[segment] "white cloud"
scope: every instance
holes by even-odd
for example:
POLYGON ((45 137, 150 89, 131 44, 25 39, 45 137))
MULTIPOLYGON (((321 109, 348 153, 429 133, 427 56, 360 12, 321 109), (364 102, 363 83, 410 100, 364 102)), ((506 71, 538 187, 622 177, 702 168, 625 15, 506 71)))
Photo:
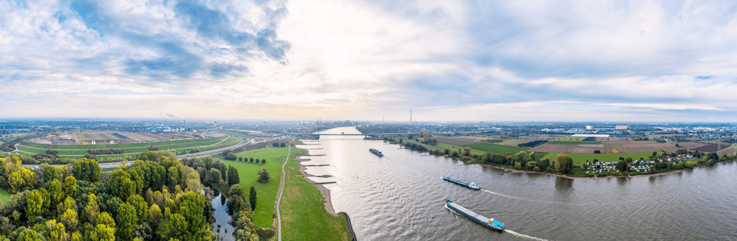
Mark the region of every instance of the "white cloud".
POLYGON ((0 2, 0 99, 0 113, 7 117, 39 116, 124 117, 154 117, 162 112, 184 117, 259 118, 375 118, 383 113, 402 121, 408 108, 425 111, 427 120, 483 120, 491 118, 509 120, 560 120, 630 118, 634 120, 661 119, 685 120, 708 112, 720 120, 735 117, 737 98, 731 92, 736 87, 737 19, 733 2, 589 2, 516 1, 512 2, 466 1, 344 1, 326 0, 304 1, 200 1, 192 6, 178 6, 176 1, 113 1, 85 3, 93 8, 80 12, 78 2, 51 1, 26 3, 0 2), (187 15, 188 7, 198 8, 198 15, 187 15))

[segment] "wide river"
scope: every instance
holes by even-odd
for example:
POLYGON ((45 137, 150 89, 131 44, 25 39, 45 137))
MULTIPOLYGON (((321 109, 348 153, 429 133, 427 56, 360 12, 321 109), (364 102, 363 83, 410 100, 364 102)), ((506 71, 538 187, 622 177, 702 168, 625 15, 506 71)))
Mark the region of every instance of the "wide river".
MULTIPOLYGON (((462 162, 412 151, 381 141, 364 140, 359 136, 321 136, 320 140, 304 141, 300 148, 308 149, 312 156, 303 165, 330 165, 326 166, 307 166, 307 172, 316 176, 327 175, 332 177, 309 177, 318 182, 337 181, 328 185, 335 211, 349 213, 358 240, 520 240, 531 239, 562 240, 737 240, 737 166, 734 162, 659 176, 589 180, 574 180, 545 175, 505 173, 501 170, 477 165, 466 165, 462 162), (506 224, 506 232, 498 232, 483 227, 446 209, 443 202, 448 199, 506 224), (483 188, 480 192, 440 180, 444 175, 475 182, 483 188), (368 148, 375 148, 385 153, 383 158, 369 153, 368 148)), ((325 133, 360 133, 354 127, 330 129, 325 133)))

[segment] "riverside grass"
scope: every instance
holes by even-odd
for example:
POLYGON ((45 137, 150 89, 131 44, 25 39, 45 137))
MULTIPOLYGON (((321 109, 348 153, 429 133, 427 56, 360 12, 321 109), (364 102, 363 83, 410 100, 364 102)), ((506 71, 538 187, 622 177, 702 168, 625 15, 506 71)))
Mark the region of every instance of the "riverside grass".
MULTIPOLYGON (((345 221, 342 215, 332 215, 326 211, 325 202, 325 198, 321 193, 319 189, 305 178, 301 172, 299 163, 294 157, 307 154, 304 150, 294 148, 285 167, 285 183, 281 206, 283 240, 350 240, 345 221)), ((302 142, 292 142, 296 144, 302 142)))
MULTIPOLYGON (((600 154, 588 153, 563 153, 564 155, 568 155, 573 159, 574 165, 579 166, 583 165, 587 160, 592 161, 597 158, 599 162, 608 162, 619 161, 619 157, 627 158, 628 156, 634 160, 638 160, 641 158, 648 159, 652 154, 652 152, 641 152, 639 153, 604 153, 600 154)), ((542 158, 547 158, 553 160, 560 153, 549 153, 542 158)))
POLYGON ((260 228, 272 228, 273 219, 275 212, 275 202, 279 187, 279 183, 281 179, 281 166, 288 153, 288 147, 281 148, 269 147, 249 151, 237 154, 238 157, 248 158, 250 162, 231 161, 217 158, 226 165, 231 165, 238 170, 240 181, 240 185, 246 190, 250 190, 250 186, 254 186, 257 191, 257 205, 254 211, 253 220, 255 225, 260 228), (262 183, 256 182, 259 176, 257 172, 266 168, 270 175, 270 179, 268 183, 262 183), (251 163, 249 158, 259 159, 266 159, 266 163, 251 163))

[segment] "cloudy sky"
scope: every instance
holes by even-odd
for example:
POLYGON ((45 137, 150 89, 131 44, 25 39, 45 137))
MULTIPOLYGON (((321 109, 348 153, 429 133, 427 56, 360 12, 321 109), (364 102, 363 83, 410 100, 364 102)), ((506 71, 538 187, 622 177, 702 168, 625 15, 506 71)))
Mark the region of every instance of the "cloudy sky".
POLYGON ((106 1, 0 0, 0 117, 166 117, 166 113, 185 118, 254 119, 338 119, 371 120, 408 120, 410 108, 419 121, 736 121, 737 114, 737 1, 475 1, 391 0, 381 1, 321 0, 297 1, 239 0, 165 1, 149 0, 106 1))

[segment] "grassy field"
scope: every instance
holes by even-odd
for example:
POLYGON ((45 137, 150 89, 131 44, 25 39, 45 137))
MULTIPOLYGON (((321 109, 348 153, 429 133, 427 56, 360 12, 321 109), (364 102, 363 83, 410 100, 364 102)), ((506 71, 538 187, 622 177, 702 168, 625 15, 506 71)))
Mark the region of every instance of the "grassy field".
POLYGON ((10 199, 11 195, 9 192, 1 188, 0 189, 0 200, 2 200, 4 206, 4 204, 10 199))
POLYGON ((513 140, 508 140, 503 142, 497 143, 496 144, 500 145, 504 145, 514 143, 518 141, 520 141, 520 139, 511 139, 513 140))
POLYGON ((19 137, 24 136, 30 134, 28 133, 14 133, 10 134, 2 135, 0 137, 6 138, 4 137, 19 137))
POLYGON ((504 154, 504 153, 515 154, 519 152, 520 151, 525 151, 529 148, 523 147, 516 147, 508 146, 493 144, 479 143, 475 143, 477 144, 464 145, 466 146, 476 150, 480 150, 480 151, 497 153, 504 154))
POLYGON ((560 138, 559 137, 560 141, 581 141, 586 138, 584 137, 579 137, 568 136, 560 138))
POLYGON ((189 150, 198 148, 202 151, 219 148, 227 145, 231 146, 237 144, 240 140, 235 137, 224 136, 220 137, 203 139, 181 140, 160 142, 105 145, 47 145, 35 143, 27 143, 19 144, 18 149, 25 152, 34 153, 44 153, 49 149, 58 151, 61 158, 70 157, 81 157, 88 153, 89 149, 95 150, 100 149, 123 149, 125 154, 119 155, 97 155, 101 157, 117 157, 136 154, 148 151, 148 147, 156 147, 162 150, 189 150))
MULTIPOLYGON (((584 164, 587 160, 592 161, 597 158, 600 162, 606 162, 619 161, 619 157, 623 157, 625 158, 630 157, 634 160, 638 160, 641 158, 648 159, 652 154, 652 152, 643 152, 639 153, 604 153, 600 154, 588 153, 563 153, 569 156, 574 160, 574 165, 579 166, 584 164)), ((552 160, 560 153, 550 153, 543 157, 552 160)))
POLYGON ((254 136, 240 133, 236 132, 226 131, 216 131, 216 133, 224 134, 229 135, 231 135, 244 138, 255 138, 258 136, 254 136))
POLYGON ((305 155, 305 151, 300 149, 294 149, 285 168, 286 175, 285 186, 285 190, 282 199, 281 207, 283 234, 284 240, 350 240, 344 218, 339 215, 333 215, 327 212, 325 208, 325 199, 320 192, 320 190, 304 178, 300 170, 300 164, 294 160, 295 156, 301 155, 305 155))
POLYGON ((551 141, 547 143, 549 144, 560 145, 570 145, 589 144, 604 144, 603 142, 593 141, 589 141, 585 142, 581 141, 551 141))
POLYGON ((233 165, 238 171, 240 179, 240 185, 248 192, 251 186, 255 186, 257 193, 257 205, 254 214, 254 223, 257 227, 264 228, 272 228, 275 202, 281 178, 281 166, 287 155, 288 151, 288 147, 278 148, 269 147, 236 154, 238 157, 260 159, 267 159, 265 164, 259 163, 259 164, 234 161, 220 160, 227 165, 233 165), (257 182, 258 176, 257 172, 264 168, 269 172, 271 178, 269 182, 264 184, 257 182))

